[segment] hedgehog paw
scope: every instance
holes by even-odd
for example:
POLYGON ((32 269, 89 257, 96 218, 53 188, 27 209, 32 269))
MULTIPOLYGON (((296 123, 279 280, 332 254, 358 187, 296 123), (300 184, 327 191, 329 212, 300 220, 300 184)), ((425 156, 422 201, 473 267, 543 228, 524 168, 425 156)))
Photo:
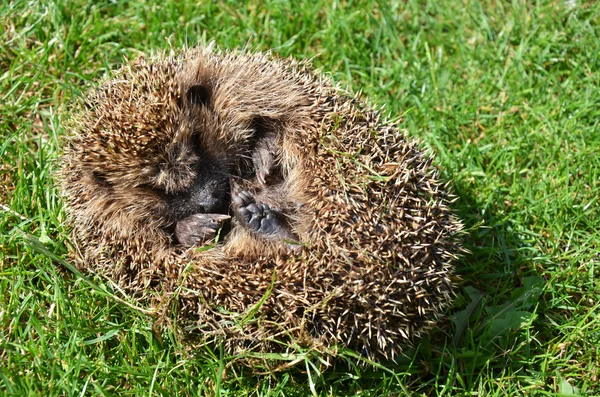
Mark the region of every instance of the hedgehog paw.
POLYGON ((253 196, 248 191, 243 191, 238 194, 233 196, 233 201, 235 205, 238 217, 254 232, 268 236, 274 235, 278 234, 279 229, 285 228, 279 217, 279 212, 271 208, 266 204, 256 203, 253 196))
POLYGON ((268 205, 263 203, 257 203, 252 194, 246 191, 241 192, 233 195, 234 210, 239 219, 245 224, 254 232, 264 237, 271 239, 276 239, 289 240, 288 245, 296 252, 295 248, 300 246, 294 242, 295 238, 289 231, 286 225, 282 219, 282 214, 268 205))
POLYGON ((178 221, 175 228, 175 235, 178 242, 187 247, 201 244, 214 238, 219 230, 223 227, 225 222, 230 218, 230 216, 222 214, 198 213, 178 221))

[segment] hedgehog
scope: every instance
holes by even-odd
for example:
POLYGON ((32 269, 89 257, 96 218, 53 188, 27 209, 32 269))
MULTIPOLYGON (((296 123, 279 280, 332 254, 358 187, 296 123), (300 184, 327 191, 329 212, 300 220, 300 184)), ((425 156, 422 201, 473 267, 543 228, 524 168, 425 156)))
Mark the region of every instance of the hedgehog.
POLYGON ((80 269, 106 277, 120 290, 158 313, 161 307, 177 308, 175 316, 186 332, 207 341, 217 337, 232 354, 310 349, 333 356, 339 347, 348 347, 370 358, 393 359, 434 325, 453 300, 456 280, 452 267, 462 252, 462 223, 449 207, 455 198, 448 184, 441 181, 431 154, 421 149, 395 122, 313 69, 310 62, 279 58, 269 53, 223 51, 207 46, 141 57, 125 65, 83 96, 68 124, 60 176, 72 233, 74 261, 80 269))

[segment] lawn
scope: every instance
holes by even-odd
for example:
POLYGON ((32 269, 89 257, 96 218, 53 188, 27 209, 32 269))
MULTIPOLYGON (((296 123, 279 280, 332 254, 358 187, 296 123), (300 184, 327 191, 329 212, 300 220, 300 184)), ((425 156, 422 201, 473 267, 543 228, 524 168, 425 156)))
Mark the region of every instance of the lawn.
POLYGON ((110 1, 11 1, 0 3, 0 393, 10 395, 79 396, 88 395, 331 396, 436 395, 455 396, 492 395, 600 395, 600 4, 590 1, 456 1, 299 1, 199 2, 170 0, 110 1), (255 374, 238 365, 218 345, 190 351, 173 330, 157 338, 151 317, 123 303, 101 277, 76 274, 66 259, 70 237, 55 179, 65 118, 77 96, 83 95, 91 83, 138 54, 212 41, 222 48, 273 49, 280 57, 313 58, 314 65, 388 113, 435 155, 444 179, 450 181, 458 197, 454 207, 467 226, 465 245, 471 252, 456 264, 462 283, 459 294, 441 325, 395 364, 357 365, 348 352, 329 369, 317 357, 306 355, 295 368, 272 374, 255 374))

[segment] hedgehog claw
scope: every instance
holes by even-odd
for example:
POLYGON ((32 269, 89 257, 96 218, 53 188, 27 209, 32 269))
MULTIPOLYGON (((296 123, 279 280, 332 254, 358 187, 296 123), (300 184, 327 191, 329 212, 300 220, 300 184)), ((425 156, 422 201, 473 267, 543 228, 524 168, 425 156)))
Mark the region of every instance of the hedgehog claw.
POLYGON ((264 170, 257 170, 256 173, 257 180, 263 185, 266 185, 266 178, 269 174, 269 172, 264 170))

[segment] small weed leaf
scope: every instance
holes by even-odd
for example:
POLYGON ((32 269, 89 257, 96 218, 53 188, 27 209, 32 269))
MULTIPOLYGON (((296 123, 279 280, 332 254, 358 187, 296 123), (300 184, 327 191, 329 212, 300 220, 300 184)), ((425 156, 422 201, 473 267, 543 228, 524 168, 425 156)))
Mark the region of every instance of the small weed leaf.
POLYGON ((523 286, 515 290, 511 295, 510 300, 500 305, 485 307, 486 316, 476 333, 483 331, 482 336, 482 346, 487 347, 494 341, 501 344, 505 343, 511 332, 516 330, 533 319, 535 313, 529 310, 534 309, 537 302, 542 293, 545 281, 542 277, 534 276, 523 278, 523 286))
POLYGON ((455 335, 454 333, 453 343, 455 347, 459 345, 460 340, 461 340, 465 330, 467 330, 470 319, 479 315, 480 315, 482 308, 482 304, 483 294, 473 287, 467 286, 464 291, 469 295, 470 302, 466 308, 454 314, 451 319, 455 326, 455 335))
POLYGON ((557 370, 556 372, 558 383, 558 392, 560 396, 581 396, 581 395, 578 388, 570 384, 568 380, 563 378, 557 370))
POLYGON ((474 330, 474 334, 481 335, 481 345, 487 348, 493 342, 504 344, 511 333, 532 320, 534 313, 530 310, 534 308, 542 293, 546 281, 540 276, 531 276, 523 279, 522 286, 512 293, 510 300, 500 305, 486 306, 484 300, 484 294, 473 287, 468 286, 464 289, 470 301, 466 308, 454 314, 451 319, 456 328, 453 340, 454 347, 458 347, 471 321, 475 321, 480 317, 483 310, 485 310, 486 315, 478 328, 474 330))
POLYGON ((511 295, 511 301, 515 303, 515 306, 530 309, 534 307, 542 293, 542 291, 545 285, 545 281, 542 277, 536 276, 530 276, 523 279, 523 286, 515 290, 511 295))
POLYGON ((502 346, 506 344, 509 334, 531 321, 533 314, 527 311, 522 311, 514 310, 512 311, 504 311, 502 316, 492 317, 492 319, 489 323, 489 326, 482 337, 482 346, 489 347, 490 343, 495 342, 502 346))

